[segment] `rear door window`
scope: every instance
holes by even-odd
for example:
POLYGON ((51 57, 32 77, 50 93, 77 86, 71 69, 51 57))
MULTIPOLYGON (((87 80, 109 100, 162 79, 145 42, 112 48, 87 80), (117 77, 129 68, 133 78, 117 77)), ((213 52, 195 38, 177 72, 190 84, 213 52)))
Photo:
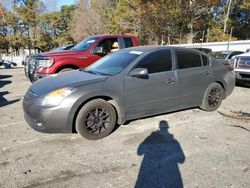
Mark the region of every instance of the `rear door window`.
POLYGON ((180 50, 176 50, 176 55, 178 64, 178 68, 181 69, 191 68, 196 67, 201 67, 202 65, 200 54, 191 52, 190 51, 180 50))
POLYGON ((165 50, 161 50, 154 52, 151 53, 145 57, 137 64, 136 68, 144 68, 148 69, 148 73, 154 73, 168 71, 172 70, 172 62, 171 51, 168 49, 163 49, 165 50))

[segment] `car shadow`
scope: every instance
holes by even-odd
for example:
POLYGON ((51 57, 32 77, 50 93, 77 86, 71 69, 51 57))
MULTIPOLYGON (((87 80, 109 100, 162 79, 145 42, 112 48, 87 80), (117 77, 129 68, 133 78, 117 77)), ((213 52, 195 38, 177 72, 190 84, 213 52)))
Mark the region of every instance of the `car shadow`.
POLYGON ((21 100, 20 98, 18 99, 11 100, 9 101, 6 99, 5 99, 4 95, 6 95, 10 93, 7 91, 3 91, 5 92, 0 92, 0 107, 6 106, 17 102, 21 100))
POLYGON ((0 75, 0 88, 4 87, 4 86, 13 83, 9 80, 4 80, 4 79, 12 77, 11 75, 0 75))
POLYGON ((172 111, 158 114, 153 115, 149 115, 138 118, 131 119, 126 121, 126 122, 123 123, 123 125, 129 126, 130 124, 131 123, 135 121, 147 119, 154 117, 158 117, 164 115, 171 114, 184 111, 198 109, 198 110, 201 108, 197 107, 191 107, 189 108, 177 110, 172 111))
POLYGON ((2 79, 11 78, 13 76, 11 75, 0 75, 0 81, 2 79))
POLYGON ((159 124, 159 130, 151 133, 139 146, 137 152, 138 155, 143 155, 144 157, 140 169, 136 183, 135 188, 168 187, 182 188, 183 184, 181 174, 179 169, 178 164, 185 162, 185 156, 179 143, 174 137, 174 136, 167 131, 169 127, 167 121, 161 121, 159 124))
MULTIPOLYGON (((16 99, 8 101, 4 96, 10 93, 7 91, 2 91, 4 92, 0 92, 0 107, 12 104, 17 102, 20 101, 20 97, 19 99, 16 99)), ((0 88, 4 87, 4 86, 12 83, 13 82, 9 80, 5 80, 5 79, 13 77, 10 75, 0 75, 0 88)))

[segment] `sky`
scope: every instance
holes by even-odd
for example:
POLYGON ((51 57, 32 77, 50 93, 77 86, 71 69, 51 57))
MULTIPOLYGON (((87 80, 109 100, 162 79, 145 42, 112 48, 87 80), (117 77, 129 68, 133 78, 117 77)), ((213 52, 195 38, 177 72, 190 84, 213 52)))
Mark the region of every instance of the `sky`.
POLYGON ((54 0, 50 1, 52 0, 40 0, 44 2, 45 6, 49 8, 49 12, 50 11, 60 10, 60 7, 63 5, 70 5, 75 3, 77 1, 75 0, 58 0, 52 1, 54 0), (55 3, 56 1, 56 5, 55 3))
MULTIPOLYGON (((63 5, 69 5, 73 4, 78 1, 80 0, 53 0, 55 1, 51 0, 39 0, 43 2, 44 2, 45 6, 47 6, 49 9, 49 11, 53 11, 60 10, 60 7, 63 5)), ((13 0, 0 0, 0 4, 2 4, 9 10, 11 10, 13 5, 13 0)), ((91 0, 87 0, 85 1, 89 1, 91 0)))
POLYGON ((63 5, 69 5, 74 3, 76 1, 74 0, 58 0, 58 7, 62 6, 63 5))

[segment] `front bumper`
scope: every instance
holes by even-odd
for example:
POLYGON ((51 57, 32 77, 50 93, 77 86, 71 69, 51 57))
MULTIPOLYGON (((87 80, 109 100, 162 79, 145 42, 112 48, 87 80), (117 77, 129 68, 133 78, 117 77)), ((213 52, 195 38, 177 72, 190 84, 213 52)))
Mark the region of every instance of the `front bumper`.
POLYGON ((38 69, 38 68, 35 62, 34 63, 35 59, 31 57, 27 57, 24 64, 25 66, 24 65, 24 70, 26 77, 30 79, 31 82, 34 82, 49 75, 52 75, 50 74, 43 74, 37 73, 38 69))
POLYGON ((29 90, 28 90, 24 97, 23 104, 24 116, 26 121, 30 127, 39 132, 48 133, 72 133, 72 126, 73 122, 69 124, 68 125, 69 113, 72 106, 67 103, 67 105, 63 104, 61 104, 57 106, 49 107, 51 106, 40 106, 42 98, 38 97, 33 93, 29 90))

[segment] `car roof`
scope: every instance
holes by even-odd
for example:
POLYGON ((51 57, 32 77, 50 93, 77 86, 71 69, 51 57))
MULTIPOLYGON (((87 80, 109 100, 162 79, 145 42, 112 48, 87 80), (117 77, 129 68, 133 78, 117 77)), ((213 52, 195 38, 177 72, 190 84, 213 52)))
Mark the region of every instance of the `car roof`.
POLYGON ((236 55, 233 57, 238 57, 241 56, 239 57, 245 56, 246 57, 250 57, 250 52, 245 52, 247 53, 238 54, 240 55, 236 55))
POLYGON ((102 38, 109 37, 135 37, 131 35, 119 34, 102 34, 100 35, 95 35, 90 37, 98 37, 102 38))
POLYGON ((201 52, 201 51, 189 48, 182 47, 172 46, 159 46, 156 45, 152 46, 142 46, 127 48, 120 50, 124 52, 131 51, 139 51, 144 53, 146 52, 150 52, 162 49, 178 49, 187 51, 194 52, 207 55, 206 53, 201 52))
POLYGON ((225 51, 221 50, 223 51, 214 51, 211 53, 223 53, 236 52, 242 52, 244 51, 234 50, 223 50, 225 51))

